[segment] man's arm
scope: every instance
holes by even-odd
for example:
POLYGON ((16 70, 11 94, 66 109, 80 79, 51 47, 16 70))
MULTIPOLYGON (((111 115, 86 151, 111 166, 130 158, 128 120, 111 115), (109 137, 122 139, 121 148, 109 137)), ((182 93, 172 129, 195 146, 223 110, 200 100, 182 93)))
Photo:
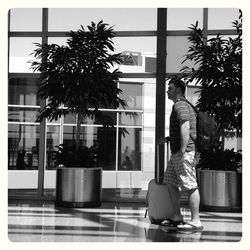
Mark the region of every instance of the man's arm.
POLYGON ((190 129, 190 121, 185 121, 180 124, 180 140, 181 144, 180 147, 180 151, 183 155, 185 153, 188 143, 189 139, 190 129))

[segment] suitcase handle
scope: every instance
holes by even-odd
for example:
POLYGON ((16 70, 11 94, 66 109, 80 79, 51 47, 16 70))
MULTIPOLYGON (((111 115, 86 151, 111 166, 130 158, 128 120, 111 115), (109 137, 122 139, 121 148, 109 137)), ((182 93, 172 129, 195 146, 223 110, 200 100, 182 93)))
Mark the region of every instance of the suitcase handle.
POLYGON ((160 176, 159 165, 159 147, 162 143, 163 144, 167 143, 167 163, 169 159, 169 147, 170 137, 168 136, 169 137, 160 138, 164 140, 161 141, 161 139, 158 143, 157 141, 156 154, 157 154, 156 157, 157 155, 156 166, 157 164, 156 169, 157 171, 156 176, 156 180, 159 184, 160 180, 160 178, 159 174, 160 176))

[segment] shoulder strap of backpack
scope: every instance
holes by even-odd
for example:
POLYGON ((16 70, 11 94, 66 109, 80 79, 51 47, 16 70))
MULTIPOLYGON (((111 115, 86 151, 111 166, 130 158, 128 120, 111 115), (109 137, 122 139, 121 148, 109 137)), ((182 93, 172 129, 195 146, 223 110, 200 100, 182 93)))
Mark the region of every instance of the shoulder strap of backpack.
POLYGON ((185 98, 186 99, 182 98, 184 99, 180 99, 180 101, 184 101, 190 105, 194 110, 197 114, 199 111, 194 105, 185 98))
MULTIPOLYGON (((180 99, 180 101, 183 101, 189 104, 198 115, 199 110, 198 112, 198 110, 194 105, 185 98, 186 99, 182 98, 184 99, 180 99)), ((195 143, 195 140, 191 134, 190 133, 190 137, 195 143)))

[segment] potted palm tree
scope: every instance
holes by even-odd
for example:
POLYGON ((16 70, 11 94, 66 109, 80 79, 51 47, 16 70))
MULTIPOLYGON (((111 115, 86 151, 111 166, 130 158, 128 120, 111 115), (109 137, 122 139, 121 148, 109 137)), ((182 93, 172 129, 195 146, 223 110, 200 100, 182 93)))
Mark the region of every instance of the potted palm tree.
POLYGON ((190 60, 194 62, 198 69, 191 69, 185 66, 181 69, 188 82, 195 82, 199 89, 200 95, 196 107, 202 111, 206 111, 214 116, 219 126, 221 137, 221 141, 220 146, 207 154, 202 154, 201 157, 198 174, 200 184, 201 202, 201 207, 209 209, 226 210, 241 207, 241 178, 242 158, 241 151, 231 150, 225 148, 225 139, 229 137, 232 133, 237 137, 241 137, 242 129, 242 15, 240 10, 239 20, 233 21, 233 26, 238 34, 234 37, 225 38, 220 34, 207 40, 202 30, 198 28, 198 22, 190 28, 191 32, 188 38, 191 44, 183 62, 190 60))
POLYGON ((38 92, 38 96, 46 101, 46 106, 41 109, 38 119, 41 121, 46 118, 51 121, 67 115, 76 115, 76 136, 74 142, 70 145, 62 144, 57 146, 57 150, 55 155, 56 177, 56 204, 78 207, 97 206, 101 205, 102 191, 102 164, 98 155, 98 145, 93 145, 90 147, 83 146, 80 139, 81 131, 81 125, 84 119, 91 119, 96 120, 106 128, 114 126, 115 122, 111 117, 99 109, 111 108, 115 110, 118 106, 125 108, 127 103, 118 96, 122 91, 118 87, 118 82, 121 72, 116 69, 111 70, 113 66, 122 62, 120 54, 115 54, 112 39, 115 36, 114 29, 101 21, 96 24, 92 22, 85 30, 83 26, 77 31, 71 31, 66 45, 60 46, 56 44, 36 44, 37 48, 33 51, 36 59, 32 62, 31 66, 34 72, 40 72, 40 86, 38 92))

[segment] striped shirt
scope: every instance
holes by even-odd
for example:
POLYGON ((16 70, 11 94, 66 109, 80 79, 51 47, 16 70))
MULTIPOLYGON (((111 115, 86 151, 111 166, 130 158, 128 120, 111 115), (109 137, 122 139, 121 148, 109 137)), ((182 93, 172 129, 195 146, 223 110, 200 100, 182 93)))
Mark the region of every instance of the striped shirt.
POLYGON ((190 134, 191 134, 193 139, 191 139, 190 135, 189 136, 189 141, 186 150, 187 152, 196 150, 195 149, 195 145, 193 140, 194 138, 195 140, 197 135, 196 130, 196 116, 195 112, 191 106, 186 102, 181 99, 174 103, 174 104, 172 108, 172 112, 170 116, 170 145, 171 153, 175 153, 179 151, 180 149, 181 144, 180 135, 180 125, 181 123, 186 121, 190 121, 190 134))

